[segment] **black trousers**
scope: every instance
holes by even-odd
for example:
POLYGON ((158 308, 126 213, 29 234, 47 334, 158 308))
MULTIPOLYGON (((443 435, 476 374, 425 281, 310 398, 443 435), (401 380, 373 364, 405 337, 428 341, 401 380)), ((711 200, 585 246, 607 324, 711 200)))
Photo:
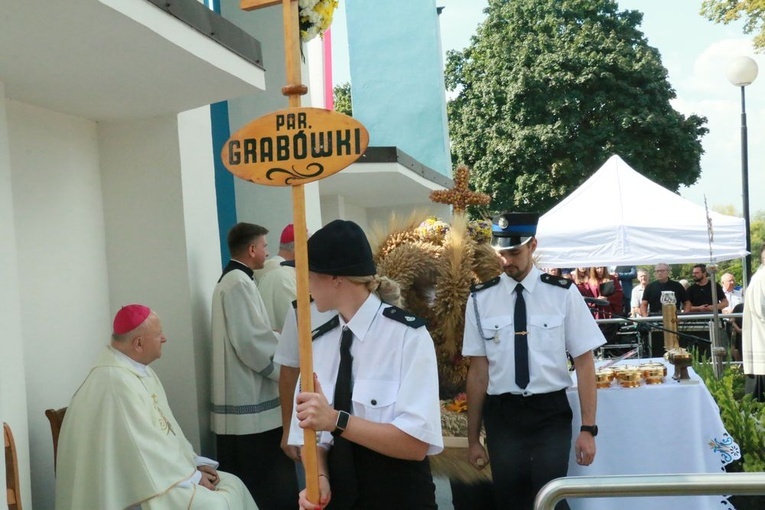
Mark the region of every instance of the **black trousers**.
POLYGON ((328 460, 332 494, 327 510, 414 510, 437 509, 435 498, 435 489, 427 457, 421 461, 412 461, 393 458, 348 441, 341 437, 337 437, 329 454, 328 460))
POLYGON ((294 462, 284 453, 280 446, 282 426, 272 430, 261 433, 246 435, 217 435, 217 450, 220 469, 238 476, 249 490, 260 510, 295 510, 298 502, 298 488, 294 462))
MULTIPOLYGON (((484 419, 497 508, 525 510, 531 510, 537 493, 549 481, 567 474, 571 442, 571 431, 572 413, 565 390, 526 397, 513 394, 487 395, 484 410, 484 419)), ((566 510, 569 506, 563 501, 556 506, 556 510, 566 510)))
POLYGON ((498 510, 495 501, 492 483, 488 481, 477 483, 467 483, 454 480, 450 480, 450 484, 452 495, 452 503, 455 510, 498 510))

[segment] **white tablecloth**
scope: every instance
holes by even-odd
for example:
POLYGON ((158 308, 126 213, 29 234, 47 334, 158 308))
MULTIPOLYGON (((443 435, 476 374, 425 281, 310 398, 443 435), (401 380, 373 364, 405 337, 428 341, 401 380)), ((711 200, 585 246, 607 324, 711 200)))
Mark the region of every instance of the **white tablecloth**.
MULTIPOLYGON (((592 466, 584 467, 576 464, 572 447, 569 476, 586 476, 632 474, 697 473, 714 473, 722 471, 725 465, 740 457, 739 447, 727 433, 719 416, 719 408, 701 379, 690 368, 691 381, 680 383, 671 379, 675 367, 669 365, 665 385, 643 385, 638 388, 623 388, 616 386, 598 390, 597 422, 600 430, 596 440, 597 454, 592 466)), ((621 498, 577 498, 568 500, 572 510, 705 510, 733 508, 720 496, 685 496, 681 497, 621 498)), ((568 396, 574 415, 574 438, 578 436, 580 424, 580 408, 576 387, 568 389, 568 396)), ((629 360, 623 363, 634 364, 638 362, 629 360)))

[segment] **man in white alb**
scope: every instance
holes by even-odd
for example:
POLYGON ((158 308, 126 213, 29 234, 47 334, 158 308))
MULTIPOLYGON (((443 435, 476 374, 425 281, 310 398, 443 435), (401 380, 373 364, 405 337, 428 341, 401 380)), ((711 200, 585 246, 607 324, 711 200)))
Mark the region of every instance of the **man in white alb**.
POLYGON ((146 306, 133 304, 122 308, 115 316, 111 344, 104 349, 84 382, 77 391, 68 407, 59 438, 56 484, 56 508, 60 510, 88 509, 111 510, 173 510, 180 509, 213 510, 257 510, 256 506, 246 487, 236 476, 216 470, 218 463, 195 454, 172 413, 162 385, 156 374, 148 365, 161 356, 162 345, 166 340, 159 317, 146 306))

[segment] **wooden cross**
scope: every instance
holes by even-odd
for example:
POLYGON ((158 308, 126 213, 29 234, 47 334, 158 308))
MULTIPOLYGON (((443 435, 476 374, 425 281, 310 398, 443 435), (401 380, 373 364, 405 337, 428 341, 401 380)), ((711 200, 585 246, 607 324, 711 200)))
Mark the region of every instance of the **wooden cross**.
POLYGON ((434 202, 452 205, 455 214, 463 214, 469 205, 489 205, 491 197, 487 194, 471 191, 468 186, 469 182, 469 170, 467 166, 463 165, 459 165, 456 170, 454 178, 454 187, 446 190, 438 190, 430 192, 430 199, 434 202))
MULTIPOLYGON (((234 135, 230 142, 240 134, 246 137, 249 130, 259 128, 260 123, 271 123, 278 129, 294 135, 295 152, 302 150, 301 162, 309 154, 314 155, 314 139, 309 137, 311 126, 300 126, 300 121, 290 129, 289 122, 279 123, 280 118, 332 117, 335 123, 355 122, 359 125, 347 130, 358 134, 359 142, 354 157, 344 159, 338 154, 325 155, 321 150, 321 159, 313 162, 308 167, 319 171, 292 174, 284 169, 290 166, 285 162, 282 168, 270 168, 258 166, 254 169, 244 168, 242 176, 231 167, 240 167, 238 156, 230 157, 231 151, 245 145, 235 139, 231 146, 224 147, 222 157, 228 169, 240 177, 262 184, 291 186, 293 202, 293 221, 295 233, 295 259, 297 291, 297 306, 301 383, 303 391, 314 391, 308 280, 307 230, 305 207, 304 183, 326 177, 350 164, 361 155, 368 145, 368 132, 360 123, 339 113, 308 108, 301 108, 300 96, 307 93, 307 87, 301 83, 299 11, 298 0, 240 0, 240 9, 251 10, 282 4, 285 50, 286 83, 281 93, 289 98, 289 108, 257 119, 234 135), (291 178, 283 179, 274 177, 289 173, 291 178), (311 140, 309 148, 307 140, 311 140)), ((304 432, 304 444, 301 454, 306 476, 307 500, 319 502, 319 487, 316 431, 306 428, 304 432)), ((245 143, 255 143, 257 136, 249 138, 245 143)), ((316 130, 320 128, 312 124, 316 130)))

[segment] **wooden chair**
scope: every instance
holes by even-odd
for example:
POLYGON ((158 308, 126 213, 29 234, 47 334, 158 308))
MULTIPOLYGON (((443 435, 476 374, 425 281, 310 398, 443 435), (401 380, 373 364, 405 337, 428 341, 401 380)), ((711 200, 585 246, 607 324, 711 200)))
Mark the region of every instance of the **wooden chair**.
POLYGON ((57 454, 58 438, 67 408, 64 407, 59 409, 46 409, 45 414, 50 423, 53 444, 54 456, 54 472, 56 468, 57 454))
POLYGON ((19 488, 20 486, 19 481, 17 455, 15 444, 11 430, 7 423, 3 423, 4 437, 6 472, 6 482, 7 504, 9 510, 21 510, 22 506, 19 488))

